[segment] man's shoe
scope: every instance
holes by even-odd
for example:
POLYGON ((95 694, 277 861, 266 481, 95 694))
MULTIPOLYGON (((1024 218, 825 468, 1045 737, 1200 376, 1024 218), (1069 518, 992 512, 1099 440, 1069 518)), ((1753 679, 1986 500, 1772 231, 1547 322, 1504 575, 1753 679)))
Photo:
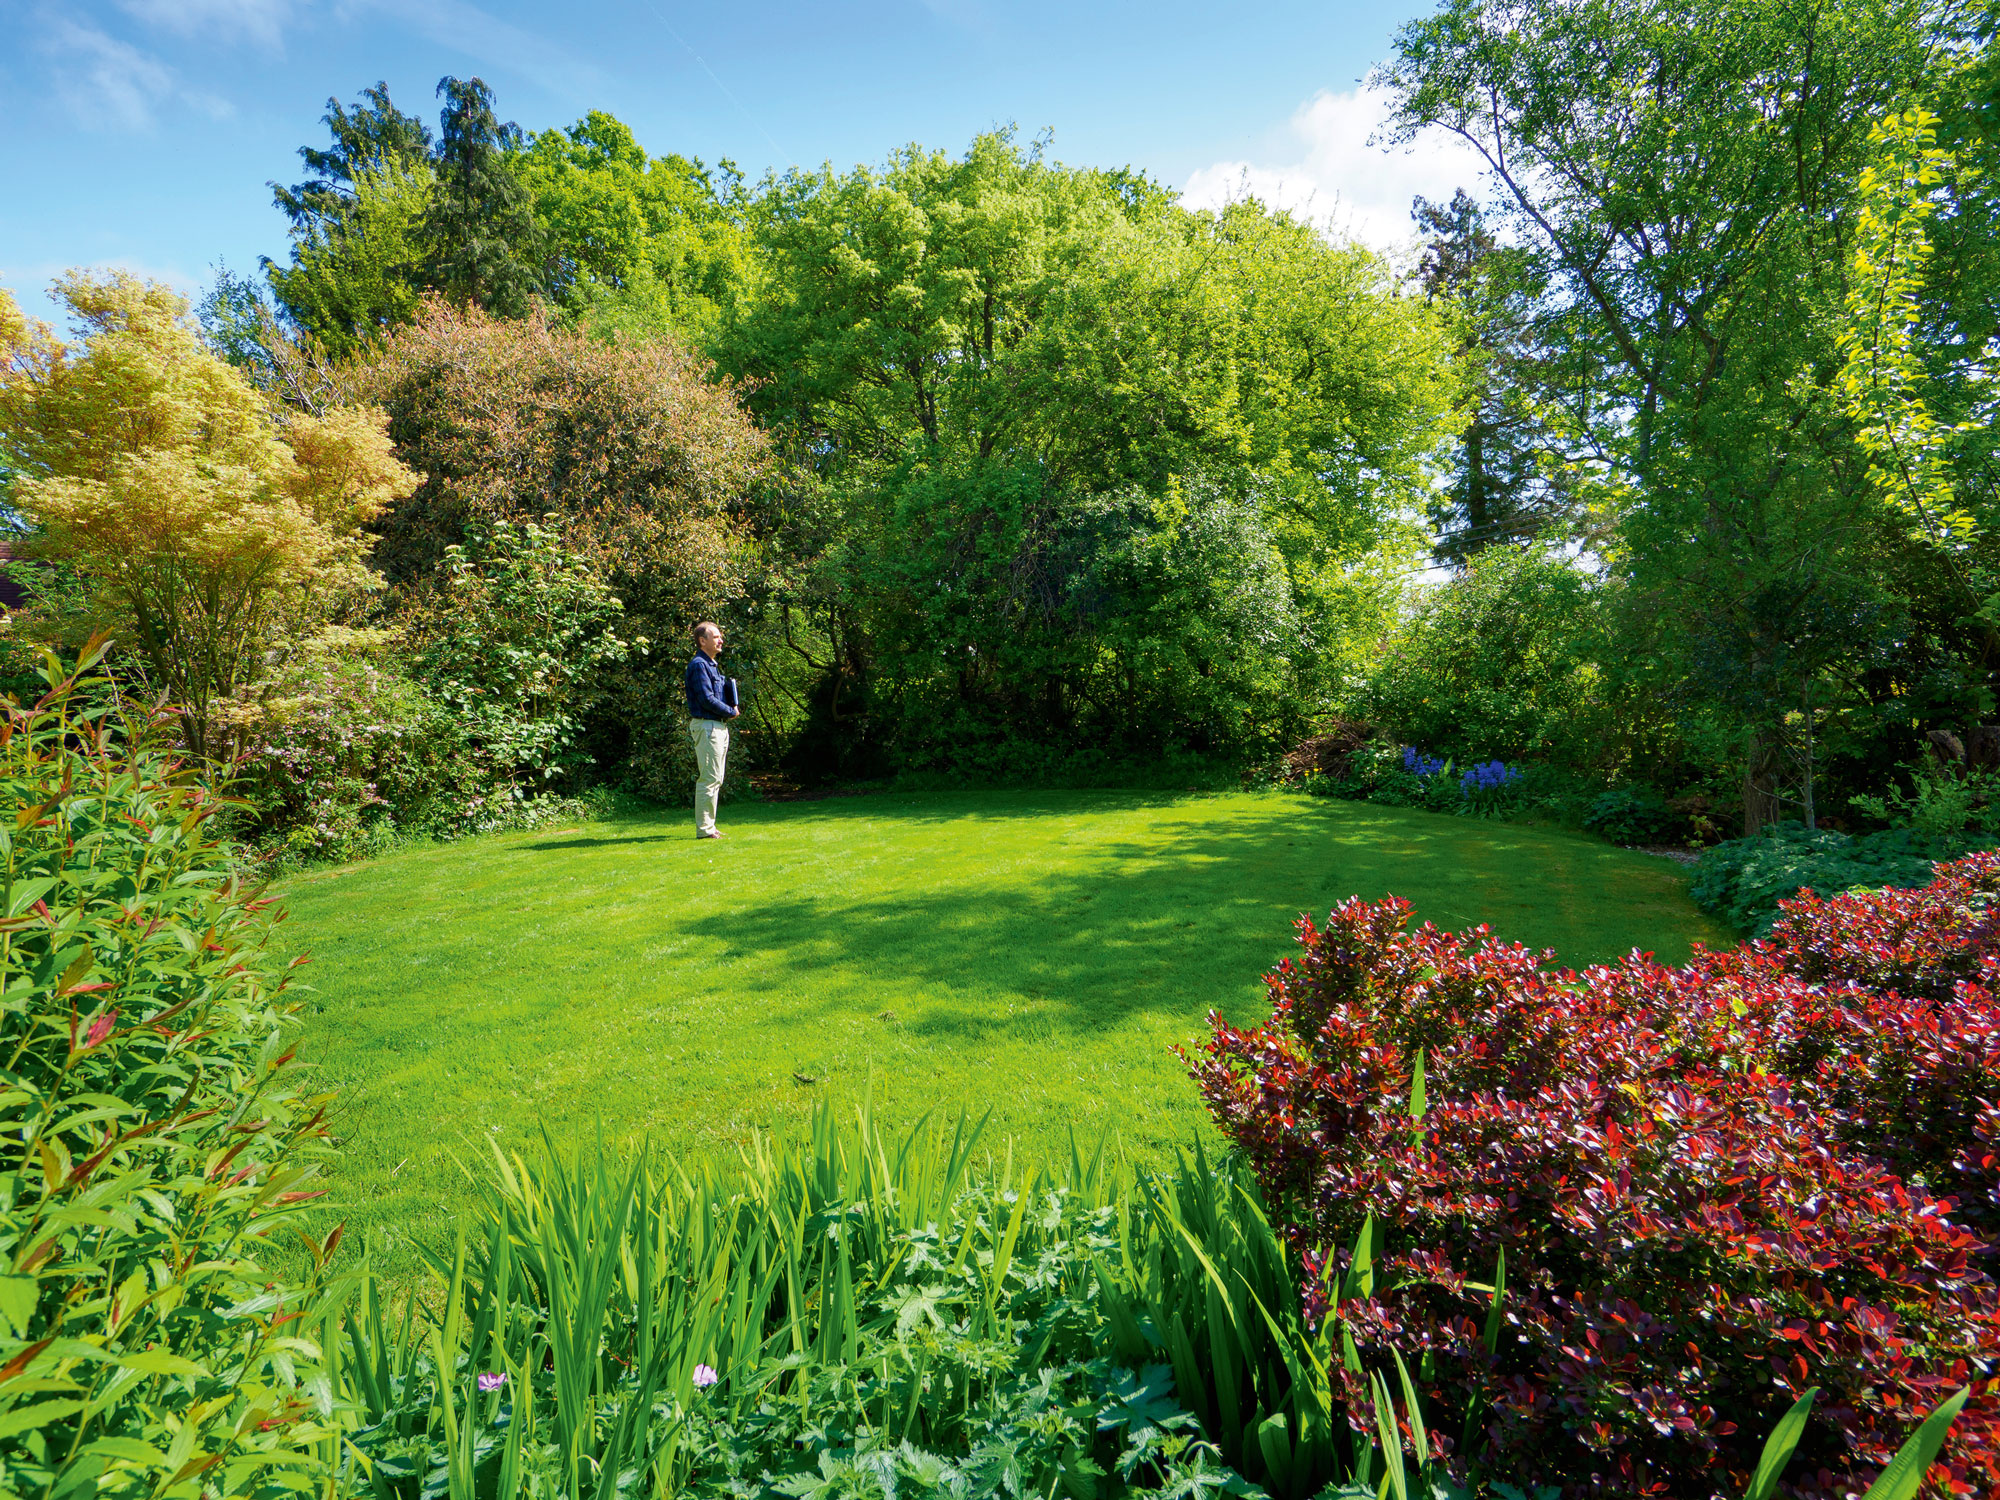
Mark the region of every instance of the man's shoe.
POLYGON ((720 831, 702 833, 698 832, 697 839, 718 839, 722 837, 720 831))

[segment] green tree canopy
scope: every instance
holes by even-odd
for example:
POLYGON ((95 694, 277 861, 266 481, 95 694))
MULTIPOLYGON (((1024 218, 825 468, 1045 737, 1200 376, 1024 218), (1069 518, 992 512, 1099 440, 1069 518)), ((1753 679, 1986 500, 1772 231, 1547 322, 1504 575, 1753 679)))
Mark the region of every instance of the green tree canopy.
MULTIPOLYGON (((1742 0, 1445 1, 1436 14, 1406 27, 1380 79, 1397 93, 1403 132, 1441 126, 1483 154, 1499 193, 1499 209, 1597 379, 1592 399, 1575 407, 1577 429, 1624 518, 1616 559, 1641 589, 1702 631, 1679 631, 1668 643, 1702 640, 1707 662, 1682 661, 1689 677, 1712 681, 1716 651, 1736 663, 1739 682, 1790 682, 1795 710, 1821 673, 1855 675, 1877 656, 1875 631, 1831 626, 1836 618, 1886 619, 1875 593, 1887 559, 1908 551, 1868 485, 1852 422, 1834 387, 1860 177, 1872 156, 1871 125, 1923 84, 1938 41, 1935 13, 1923 0, 1833 0, 1803 7, 1742 0)), ((1775 810, 1762 768, 1789 712, 1763 691, 1735 700, 1746 724, 1746 803, 1753 826, 1775 810)))
POLYGON ((750 405, 818 497, 776 549, 819 565, 796 570, 771 602, 791 626, 802 611, 842 697, 818 700, 827 717, 868 716, 886 739, 948 757, 996 736, 1159 748, 1166 742, 1234 754, 1303 723, 1354 625, 1382 608, 1381 555, 1408 547, 1455 396, 1444 323, 1420 297, 1403 295, 1377 257, 1251 202, 1197 214, 1134 172, 1066 168, 998 133, 960 155, 909 147, 877 170, 795 172, 770 181, 749 206, 752 272, 714 341, 722 367, 745 380, 750 405))
POLYGON ((521 317, 537 296, 602 323, 639 329, 711 327, 742 270, 742 227, 724 199, 736 191, 736 175, 726 163, 717 174, 682 156, 650 157, 619 120, 595 110, 571 127, 527 137, 516 125, 499 121, 492 93, 481 79, 446 78, 438 86, 444 102, 437 134, 397 108, 383 83, 371 87, 350 107, 328 100, 329 146, 300 148, 309 176, 291 187, 273 184, 274 199, 290 220, 291 263, 264 266, 279 305, 291 323, 340 358, 412 318, 426 290, 504 317, 521 317))

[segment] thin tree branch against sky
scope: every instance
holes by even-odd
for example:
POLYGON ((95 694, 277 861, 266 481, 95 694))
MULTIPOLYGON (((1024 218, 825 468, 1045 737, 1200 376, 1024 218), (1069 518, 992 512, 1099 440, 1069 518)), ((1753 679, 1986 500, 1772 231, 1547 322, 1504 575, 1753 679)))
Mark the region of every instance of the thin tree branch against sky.
POLYGON ((1179 1, 1069 4, 1043 0, 1003 8, 992 0, 821 0, 696 6, 685 0, 615 0, 587 7, 468 0, 0 0, 0 153, 7 185, 0 216, 0 280, 46 317, 45 283, 70 265, 119 265, 195 291, 219 260, 242 272, 285 247, 267 183, 297 179, 299 145, 323 142, 325 102, 386 79, 399 106, 431 118, 441 75, 484 77, 502 115, 531 131, 569 124, 594 107, 622 118, 650 151, 732 159, 751 176, 797 164, 874 162, 911 140, 960 150, 977 131, 1013 123, 1028 136, 1047 128, 1063 161, 1138 167, 1209 202, 1248 186, 1319 216, 1331 211, 1371 238, 1406 229, 1409 194, 1448 195, 1467 173, 1429 151, 1391 165, 1365 142, 1371 101, 1353 97, 1399 25, 1427 7, 1413 0, 1364 7, 1292 0, 1249 7, 1179 1))

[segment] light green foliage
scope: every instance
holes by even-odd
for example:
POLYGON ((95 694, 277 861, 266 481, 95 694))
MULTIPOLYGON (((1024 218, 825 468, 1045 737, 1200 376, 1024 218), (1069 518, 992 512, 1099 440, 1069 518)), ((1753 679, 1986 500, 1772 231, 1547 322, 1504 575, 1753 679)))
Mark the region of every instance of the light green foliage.
POLYGON ((1401 124, 1453 130, 1486 155, 1507 217, 1549 288, 1581 371, 1596 370, 1570 402, 1579 439, 1593 453, 1597 496, 1623 512, 1616 561, 1671 626, 1656 637, 1671 677, 1705 690, 1747 731, 1737 741, 1758 822, 1777 810, 1769 752, 1781 719, 1855 686, 1896 632, 1899 600, 1923 606, 1935 580, 1919 568, 1896 579, 1882 562, 1894 554, 1835 384, 1861 173, 1876 153, 1868 128, 1924 82, 1936 17, 1914 0, 1847 0, 1808 11, 1741 0, 1667 0, 1659 4, 1454 1, 1405 29, 1381 80, 1399 94, 1401 124))
POLYGON ((822 445, 821 465, 877 466, 970 457, 1037 463, 1055 486, 1103 489, 1137 481, 1156 491, 1170 475, 1192 466, 1246 462, 1273 480, 1285 497, 1275 516, 1297 524, 1297 556, 1348 555, 1411 497, 1448 400, 1441 329, 1421 304, 1391 296, 1386 270, 1364 249, 1330 245, 1305 224, 1241 203, 1218 215, 1187 213, 1147 179, 1059 167, 1002 136, 983 137, 961 158, 911 147, 881 170, 786 176, 755 202, 751 227, 767 266, 756 292, 718 340, 724 368, 763 380, 753 407, 802 445, 822 445))
POLYGON ((645 640, 627 641, 616 633, 624 606, 585 558, 548 525, 499 520, 474 524, 467 542, 448 547, 433 590, 422 598, 413 619, 415 673, 447 707, 489 771, 519 797, 554 788, 557 779, 589 763, 580 743, 582 709, 599 688, 602 669, 648 647, 645 640))
POLYGON ((1971 827, 1983 833, 2000 833, 2000 775, 1974 767, 1942 764, 1935 756, 1923 756, 1901 768, 1912 784, 1909 794, 1892 784, 1883 796, 1860 795, 1851 799, 1851 805, 1871 817, 1931 838, 1957 835, 1971 827))
POLYGON ((364 91, 353 108, 328 101, 329 147, 300 149, 311 178, 273 193, 291 221, 291 264, 265 266, 276 298, 292 323, 334 356, 347 358, 414 317, 426 290, 509 317, 524 315, 530 297, 544 297, 598 329, 639 333, 709 329, 744 271, 742 225, 723 200, 737 182, 727 162, 717 174, 679 155, 651 158, 620 121, 594 110, 572 126, 527 137, 495 115, 493 97, 482 81, 451 78, 439 85, 444 101, 438 136, 394 106, 383 84, 364 91))
MULTIPOLYGON (((2000 640, 1995 574, 1968 550, 1984 529, 1990 497, 1985 483, 1968 483, 1963 449, 1990 424, 1988 402, 1978 401, 1957 421, 1942 420, 1932 407, 1940 385, 1927 357, 1925 296, 1933 253, 1930 233, 1941 203, 1954 208, 1949 185, 1959 172, 1954 154, 1937 144, 1940 119, 1919 105, 1877 121, 1869 137, 1877 155, 1861 173, 1851 279, 1838 346, 1844 358, 1837 385, 1869 462, 1868 479, 1907 525, 1908 535, 1941 561, 1962 607, 1984 631, 1990 647, 2000 640)), ((1986 387, 1991 383, 1990 350, 1968 350, 1953 375, 1960 386, 1986 387)))
POLYGON ((1239 1025, 1262 1013, 1262 975, 1284 951, 1298 911, 1392 891, 1415 901, 1419 918, 1457 929, 1485 921, 1529 944, 1600 962, 1639 947, 1678 962, 1691 939, 1729 937, 1690 907, 1679 868, 1584 836, 1291 796, 1050 792, 873 796, 744 806, 724 818, 725 840, 696 843, 685 813, 659 813, 403 851, 371 865, 286 881, 287 941, 311 955, 318 1010, 304 1048, 348 1100, 350 1133, 337 1205, 388 1270, 407 1264, 409 1237, 444 1238, 468 1201, 457 1160, 486 1138, 526 1150, 545 1126, 558 1141, 652 1139, 678 1154, 732 1146, 754 1129, 791 1130, 817 1096, 857 1099, 871 1075, 883 1120, 899 1128, 944 1099, 995 1110, 991 1135, 1044 1159, 1060 1154, 1070 1127, 1089 1140, 1108 1133, 1149 1161, 1197 1130, 1203 1112, 1169 1046, 1194 1036, 1211 1004, 1239 1025))
POLYGON ((1609 586, 1556 553, 1539 549, 1493 549, 1472 560, 1464 574, 1419 594, 1408 617, 1384 639, 1366 676, 1349 697, 1350 711, 1425 751, 1483 758, 1550 757, 1572 765, 1588 765, 1618 751, 1602 664, 1608 644, 1609 586))
POLYGON ((311 332, 333 357, 351 356, 381 330, 407 321, 416 310, 424 283, 424 220, 436 182, 429 159, 390 159, 377 165, 357 167, 339 213, 301 225, 293 234, 290 266, 269 265, 267 274, 278 302, 296 325, 311 332))
POLYGON ((230 870, 211 829, 219 801, 165 754, 159 723, 120 701, 114 683, 90 672, 102 643, 85 649, 80 680, 47 663, 48 696, 34 707, 6 706, 0 729, 0 791, 10 813, 0 831, 0 1387, 0 1490, 21 1495, 263 1496, 291 1492, 324 1470, 330 1398, 307 1322, 319 1299, 318 1269, 340 1235, 307 1245, 311 1277, 302 1285, 277 1277, 271 1252, 311 1192, 304 1161, 325 1137, 325 1097, 301 1085, 286 1038, 294 1011, 266 945, 272 916, 230 870))
POLYGON ((1380 618, 1391 555, 1404 546, 1452 398, 1442 325, 1421 301, 1395 296, 1385 267, 1362 248, 1330 244, 1307 225, 1249 203, 1195 215, 1143 177, 1060 167, 1005 136, 985 136, 961 157, 911 147, 874 172, 793 174, 773 182, 751 207, 760 272, 714 341, 722 368, 754 382, 747 402, 828 497, 810 523, 781 530, 781 545, 802 563, 773 602, 827 641, 857 642, 836 681, 879 735, 925 764, 938 762, 940 741, 959 740, 961 768, 1012 749, 990 743, 1115 745, 1149 723, 1152 742, 1231 756, 1290 729, 1323 698, 1324 667, 1380 618), (1192 717, 1171 700, 1237 654, 1243 678, 1192 717), (1190 620, 1221 596, 1207 637, 1190 620), (1221 567, 1206 584, 1177 569, 1221 567))
MULTIPOLYGON (((721 202, 714 176, 703 166, 676 154, 650 158, 625 125, 602 111, 591 111, 572 127, 538 133, 517 160, 517 169, 532 196, 549 247, 541 278, 545 291, 567 307, 583 311, 592 327, 642 328, 648 323, 682 329, 711 330, 721 305, 745 271, 742 227, 721 202)), ((721 180, 734 183, 725 163, 721 180)))

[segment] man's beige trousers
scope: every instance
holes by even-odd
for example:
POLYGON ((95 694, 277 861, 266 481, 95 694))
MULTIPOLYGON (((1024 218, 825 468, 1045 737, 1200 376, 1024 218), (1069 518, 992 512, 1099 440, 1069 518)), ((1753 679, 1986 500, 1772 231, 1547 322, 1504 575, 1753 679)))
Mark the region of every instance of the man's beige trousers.
POLYGON ((729 726, 719 722, 703 719, 690 719, 689 730, 697 767, 695 787, 695 821, 698 835, 716 833, 716 816, 729 742, 729 726))

